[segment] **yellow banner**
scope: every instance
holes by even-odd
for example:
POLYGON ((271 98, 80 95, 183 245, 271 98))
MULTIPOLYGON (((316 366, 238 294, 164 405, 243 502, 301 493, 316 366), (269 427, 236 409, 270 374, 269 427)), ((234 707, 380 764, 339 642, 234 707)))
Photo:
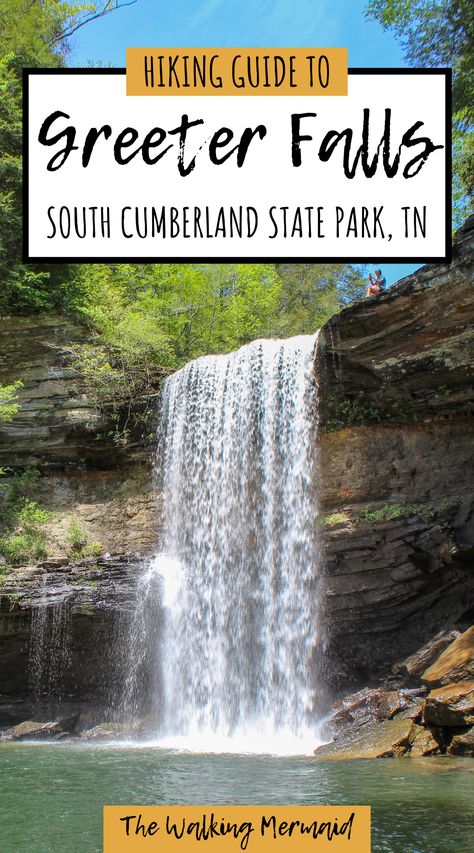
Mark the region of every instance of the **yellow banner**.
POLYGON ((182 95, 233 95, 237 96, 266 95, 293 95, 346 96, 348 89, 348 48, 128 48, 126 59, 126 95, 182 95))
POLYGON ((104 806, 104 853, 126 853, 162 851, 169 853, 195 853, 199 850, 211 853, 263 853, 293 853, 301 851, 327 851, 355 853, 370 853, 370 806, 190 806, 104 806))

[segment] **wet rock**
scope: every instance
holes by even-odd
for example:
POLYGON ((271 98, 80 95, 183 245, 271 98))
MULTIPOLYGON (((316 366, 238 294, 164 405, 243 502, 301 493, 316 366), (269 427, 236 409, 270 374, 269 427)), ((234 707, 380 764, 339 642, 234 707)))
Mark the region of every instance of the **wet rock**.
POLYGON ((450 744, 448 749, 448 753, 455 755, 474 756, 474 726, 461 733, 455 735, 450 744))
POLYGON ((436 737, 437 729, 427 728, 414 723, 410 735, 411 745, 409 753, 411 757, 416 757, 442 754, 444 750, 439 742, 441 739, 438 733, 438 738, 436 737))
POLYGON ((423 682, 432 687, 441 686, 464 681, 474 678, 474 625, 459 636, 450 644, 430 667, 424 671, 422 678, 423 682))
MULTIPOLYGON (((88 395, 87 383, 77 368, 75 346, 91 342, 90 333, 86 327, 63 315, 45 313, 28 317, 2 317, 0 332, 0 385, 22 380, 23 386, 19 392, 20 410, 11 422, 0 424, 0 464, 25 466, 32 465, 61 468, 68 466, 75 468, 87 466, 112 470, 119 464, 130 463, 131 459, 143 459, 148 453, 145 440, 138 429, 129 447, 123 448, 113 440, 114 433, 113 412, 99 411, 88 395)), ((137 412, 143 411, 144 405, 137 400, 136 405, 137 412)))
POLYGON ((383 688, 365 688, 338 701, 335 705, 333 714, 327 721, 322 730, 323 736, 331 736, 336 740, 348 732, 355 732, 362 727, 375 721, 391 719, 402 712, 407 712, 402 719, 412 719, 420 713, 421 706, 413 703, 426 690, 389 690, 383 688))
POLYGON ((451 727, 474 724, 474 680, 441 687, 430 692, 426 700, 424 710, 424 719, 425 723, 451 727))
POLYGON ((326 556, 322 607, 331 679, 336 690, 357 688, 383 680, 395 662, 405 661, 440 631, 454 627, 474 603, 474 574, 471 569, 474 550, 474 432, 472 425, 474 414, 474 289, 472 285, 474 221, 472 216, 453 243, 453 265, 429 265, 404 279, 379 300, 350 305, 322 327, 319 338, 318 378, 320 391, 319 430, 321 473, 320 507, 323 518, 326 556), (345 524, 333 524, 341 516, 345 524))
POLYGON ((61 736, 68 736, 74 727, 79 715, 75 714, 69 717, 66 717, 60 720, 50 720, 43 722, 36 720, 27 720, 4 731, 2 735, 2 740, 40 740, 53 739, 57 740, 61 736))
POLYGON ((404 660, 396 663, 392 667, 392 674, 396 676, 401 676, 405 684, 418 683, 421 676, 425 670, 435 662, 443 651, 460 636, 460 632, 455 629, 452 630, 439 632, 437 635, 416 652, 404 660))
POLYGON ((314 753, 319 758, 338 759, 381 758, 401 756, 410 750, 412 736, 412 720, 396 718, 391 720, 386 720, 368 724, 356 732, 342 736, 335 741, 317 748, 314 753))
POLYGON ((81 731, 80 738, 88 740, 113 740, 127 736, 128 730, 125 725, 117 723, 102 723, 92 728, 81 731))
POLYGON ((69 713, 70 707, 101 709, 95 719, 87 724, 89 728, 102 721, 114 693, 115 679, 120 678, 125 661, 117 658, 114 644, 118 625, 125 625, 135 604, 136 583, 141 566, 138 560, 124 557, 107 560, 84 560, 72 566, 64 565, 46 572, 39 569, 17 569, 8 575, 0 590, 0 726, 9 727, 29 719, 55 719, 69 713), (53 695, 47 697, 47 707, 38 708, 38 702, 31 692, 31 650, 35 628, 39 623, 44 626, 42 654, 47 656, 47 650, 52 647, 63 670, 53 695), (67 629, 64 646, 54 647, 55 621, 58 617, 67 629), (9 591, 22 593, 15 610, 10 608, 9 591))

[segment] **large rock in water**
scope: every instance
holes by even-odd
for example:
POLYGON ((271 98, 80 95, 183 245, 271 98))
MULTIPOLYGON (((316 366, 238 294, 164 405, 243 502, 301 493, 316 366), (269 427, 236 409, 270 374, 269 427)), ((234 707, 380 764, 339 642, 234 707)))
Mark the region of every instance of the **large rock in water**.
POLYGON ((474 726, 464 732, 454 736, 448 749, 448 752, 453 755, 470 756, 474 756, 474 726))
POLYGON ((331 743, 318 747, 313 753, 319 758, 348 760, 364 758, 368 759, 401 756, 409 751, 414 734, 411 719, 396 719, 374 722, 362 727, 358 732, 348 734, 331 743))
POLYGON ((436 733, 434 729, 424 727, 414 723, 410 733, 411 746, 410 747, 410 757, 423 757, 431 755, 437 755, 441 754, 442 750, 440 743, 440 738, 435 736, 436 733))
POLYGON ((121 724, 111 722, 113 723, 103 723, 93 727, 93 728, 84 730, 80 735, 81 738, 87 740, 114 740, 125 737, 129 731, 126 726, 121 724))
POLYGON ((365 688, 355 694, 347 696, 335 703, 333 714, 324 725, 321 732, 322 736, 329 736, 338 741, 346 736, 353 737, 358 730, 377 721, 389 720, 404 711, 403 718, 410 720, 420 716, 422 708, 421 699, 427 689, 403 690, 389 690, 383 688, 365 688))
POLYGON ((425 723, 448 727, 465 726, 474 724, 474 680, 472 680, 442 687, 432 691, 426 699, 424 710, 424 719, 425 723))
POLYGON ((6 730, 1 736, 3 740, 31 740, 58 739, 70 733, 78 717, 78 713, 68 718, 60 720, 43 722, 31 720, 25 721, 6 730))
POLYGON ((454 640, 429 668, 422 675, 423 682, 429 686, 442 686, 474 678, 474 626, 471 626, 468 630, 454 640))

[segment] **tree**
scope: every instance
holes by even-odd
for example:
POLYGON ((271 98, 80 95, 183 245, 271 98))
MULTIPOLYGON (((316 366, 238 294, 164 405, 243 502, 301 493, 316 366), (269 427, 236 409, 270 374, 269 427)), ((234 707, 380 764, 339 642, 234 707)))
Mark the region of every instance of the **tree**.
POLYGON ((73 4, 59 0, 1 0, 0 9, 0 313, 10 312, 21 313, 59 308, 69 300, 75 288, 76 272, 72 266, 24 265, 21 260, 22 208, 22 138, 21 71, 24 66, 54 67, 63 64, 69 38, 81 27, 113 11, 132 4, 137 1, 104 0, 99 3, 81 3, 73 4))
POLYGON ((127 350, 142 362, 167 367, 175 367, 194 357, 207 353, 229 350, 265 333, 278 305, 281 283, 272 264, 153 264, 88 265, 82 269, 82 292, 76 308, 99 335, 102 343, 113 353, 122 357, 127 350))
POLYGON ((282 285, 275 323, 275 330, 278 335, 291 335, 312 333, 341 308, 359 298, 365 293, 365 284, 359 268, 348 265, 340 264, 311 264, 277 264, 277 271, 282 280, 282 285))
POLYGON ((125 441, 133 424, 137 398, 146 398, 164 375, 191 359, 204 354, 227 351, 255 338, 266 334, 277 309, 281 283, 273 264, 157 264, 153 265, 127 264, 114 265, 94 264, 81 269, 81 291, 75 306, 77 313, 89 324, 92 342, 75 346, 76 365, 86 380, 89 397, 100 410, 117 413, 121 425, 114 436, 117 441, 125 441))
POLYGON ((21 86, 14 69, 15 57, 11 54, 0 59, 0 283, 0 311, 31 309, 40 310, 51 306, 44 288, 48 278, 48 272, 37 272, 34 268, 23 265, 21 261, 21 243, 22 225, 21 204, 22 200, 21 181, 21 149, 22 127, 21 102, 21 86))
POLYGON ((378 21, 384 28, 393 32, 395 36, 403 45, 406 59, 410 65, 425 65, 429 67, 445 66, 453 68, 453 112, 467 125, 472 125, 474 118, 473 90, 474 86, 474 18, 471 0, 370 0, 367 9, 368 16, 378 21))
POLYGON ((52 10, 54 23, 49 40, 49 46, 55 49, 60 45, 64 45, 78 30, 92 22, 101 18, 114 11, 134 5, 139 0, 103 0, 99 3, 83 3, 71 6, 70 2, 57 2, 57 0, 41 0, 43 6, 52 10))
POLYGON ((474 107, 474 18, 471 0, 370 0, 367 7, 367 17, 377 20, 385 30, 391 31, 404 47, 405 57, 410 65, 434 67, 441 66, 453 67, 453 139, 454 203, 456 224, 460 223, 469 211, 474 193, 474 164, 473 141, 474 107))
POLYGON ((18 57, 19 66, 48 66, 61 64, 63 55, 68 49, 68 41, 79 29, 98 19, 118 10, 135 4, 139 0, 103 0, 97 3, 79 2, 75 3, 64 0, 2 0, 0 12, 0 53, 4 54, 12 52, 18 57))

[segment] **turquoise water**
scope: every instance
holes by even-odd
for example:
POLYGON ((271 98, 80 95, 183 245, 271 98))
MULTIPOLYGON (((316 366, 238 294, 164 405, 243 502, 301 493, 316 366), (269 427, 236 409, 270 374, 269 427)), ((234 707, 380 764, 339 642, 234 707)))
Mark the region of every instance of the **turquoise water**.
POLYGON ((321 762, 309 757, 276 758, 271 756, 194 754, 154 748, 29 744, 0 745, 0 851, 8 853, 101 853, 102 804, 343 804, 371 804, 373 809, 373 850, 394 853, 464 853, 471 850, 474 827, 474 764, 471 760, 435 758, 340 762, 321 762))

